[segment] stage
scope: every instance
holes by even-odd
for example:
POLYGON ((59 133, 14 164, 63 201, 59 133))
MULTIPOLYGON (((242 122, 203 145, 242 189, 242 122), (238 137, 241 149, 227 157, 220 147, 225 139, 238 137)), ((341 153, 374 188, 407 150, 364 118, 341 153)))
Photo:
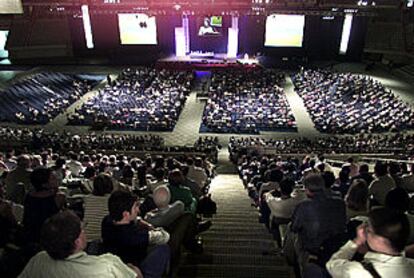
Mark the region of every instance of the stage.
POLYGON ((158 60, 155 67, 162 68, 166 68, 184 70, 209 70, 232 69, 243 69, 248 70, 260 68, 261 66, 258 60, 254 58, 250 58, 246 56, 241 56, 237 58, 227 58, 227 53, 197 52, 192 52, 184 56, 180 57, 173 55, 158 60))

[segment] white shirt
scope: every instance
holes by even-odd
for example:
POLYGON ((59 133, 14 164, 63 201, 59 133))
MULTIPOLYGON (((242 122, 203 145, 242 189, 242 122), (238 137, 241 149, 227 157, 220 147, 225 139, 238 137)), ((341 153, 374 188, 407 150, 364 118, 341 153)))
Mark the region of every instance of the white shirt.
POLYGON ((54 260, 45 251, 41 251, 31 259, 19 276, 19 278, 41 278, 45 277, 52 278, 69 278, 74 277, 83 278, 133 278, 138 277, 136 273, 121 261, 119 257, 108 253, 103 255, 97 256, 88 255, 84 252, 80 252, 72 255, 63 260, 54 260))
MULTIPOLYGON (((327 269, 333 278, 355 278, 353 277, 362 278, 372 278, 372 275, 366 270, 364 268, 360 262, 354 261, 350 261, 357 250, 357 246, 353 241, 349 241, 337 251, 326 264, 327 269)), ((364 261, 372 263, 374 269, 378 272, 381 277, 388 278, 388 277, 395 278, 405 278, 414 277, 414 260, 406 258, 403 256, 393 256, 372 252, 368 252, 364 257, 364 261)))

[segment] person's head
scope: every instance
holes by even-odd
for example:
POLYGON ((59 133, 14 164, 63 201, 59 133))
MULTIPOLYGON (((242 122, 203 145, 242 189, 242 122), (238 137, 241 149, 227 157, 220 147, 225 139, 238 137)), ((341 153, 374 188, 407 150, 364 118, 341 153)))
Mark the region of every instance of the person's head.
POLYGON ((180 170, 179 169, 176 169, 172 170, 169 176, 169 181, 170 185, 174 186, 178 186, 181 185, 184 181, 184 177, 180 170))
POLYGON ((160 186, 156 188, 153 193, 153 198, 155 205, 159 208, 164 208, 168 206, 171 200, 171 195, 169 190, 167 186, 160 186))
POLYGON ((96 176, 93 182, 93 190, 92 194, 98 196, 103 196, 112 192, 114 187, 113 184, 112 178, 108 174, 104 173, 100 173, 100 174, 96 176))
POLYGON ((71 160, 76 161, 78 160, 78 155, 77 154, 73 152, 69 152, 69 154, 68 155, 71 160))
POLYGON ((42 227, 41 231, 40 240, 41 244, 50 257, 56 260, 62 260, 73 254, 83 250, 85 248, 87 243, 85 234, 82 228, 80 219, 77 215, 70 211, 66 210, 58 213, 46 220, 42 227))
POLYGON ((375 251, 380 251, 386 249, 390 249, 395 252, 399 253, 403 251, 407 243, 410 232, 410 228, 407 216, 403 212, 387 208, 379 208, 372 210, 369 214, 369 223, 367 229, 367 242, 370 248, 375 251))
POLYGON ((117 190, 112 193, 108 200, 108 209, 110 217, 115 221, 118 222, 122 220, 128 222, 135 220, 139 212, 139 206, 138 201, 136 196, 129 192, 121 190, 117 190))
POLYGON ((401 169, 399 164, 395 162, 393 162, 389 164, 389 171, 390 175, 395 176, 400 174, 401 173, 401 169))
POLYGON ((367 173, 369 172, 369 168, 368 164, 361 164, 359 168, 359 173, 367 173))
POLYGON ((280 182, 280 188, 281 194, 286 196, 290 196, 293 191, 294 185, 295 187, 295 183, 292 179, 286 178, 280 182))
POLYGON ((340 182, 348 182, 349 180, 349 173, 348 171, 343 169, 343 171, 342 169, 339 173, 339 178, 340 182))
POLYGON ((31 167, 31 161, 30 156, 26 155, 20 155, 17 159, 17 167, 24 169, 27 169, 31 167))
POLYGON ((272 169, 269 174, 269 181, 274 182, 280 182, 283 178, 283 172, 277 169, 272 169))
POLYGON ((205 17, 203 23, 205 27, 209 27, 210 25, 210 19, 207 17, 205 17))
POLYGON ((325 163, 319 163, 317 166, 318 171, 322 173, 325 171, 325 163))
POLYGON ((324 193, 325 191, 325 183, 323 177, 319 174, 309 174, 304 178, 303 182, 305 187, 306 193, 309 197, 311 197, 316 194, 324 193))
POLYGON ((326 172, 321 173, 322 177, 323 178, 325 183, 325 187, 328 189, 332 187, 336 180, 334 173, 329 171, 324 171, 326 172))
POLYGON ((91 179, 95 177, 96 173, 96 169, 92 166, 89 166, 85 169, 84 176, 86 179, 91 179))
POLYGON ((409 210, 410 203, 410 199, 408 194, 404 189, 400 188, 397 187, 387 193, 386 197, 385 204, 386 207, 400 211, 405 212, 409 210))
POLYGON ((44 191, 52 189, 57 188, 57 178, 53 170, 43 167, 39 167, 35 169, 34 169, 30 176, 30 180, 32 185, 36 191, 44 191))
POLYGON ((64 164, 65 166, 66 160, 63 158, 59 157, 55 162, 56 168, 63 168, 64 164))
POLYGON ((358 211, 364 211, 367 209, 367 205, 369 194, 368 186, 364 179, 355 179, 348 190, 345 200, 348 208, 358 211))
POLYGON ((203 161, 200 157, 196 157, 194 161, 194 165, 197 167, 203 167, 203 161))
POLYGON ((380 162, 376 163, 376 164, 374 168, 375 175, 378 177, 384 176, 388 174, 388 172, 387 165, 383 163, 380 162))

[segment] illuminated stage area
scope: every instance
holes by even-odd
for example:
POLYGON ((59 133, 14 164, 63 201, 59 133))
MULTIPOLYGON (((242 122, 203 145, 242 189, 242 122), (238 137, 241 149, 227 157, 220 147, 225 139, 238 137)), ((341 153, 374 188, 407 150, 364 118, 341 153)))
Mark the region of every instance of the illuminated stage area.
POLYGON ((261 67, 258 59, 252 58, 243 57, 237 58, 227 58, 227 54, 224 53, 220 54, 216 54, 211 52, 206 55, 202 55, 201 53, 187 55, 178 57, 174 55, 163 59, 159 59, 156 64, 156 67, 160 68, 164 68, 186 70, 204 70, 227 69, 240 69, 244 70, 253 69, 261 67))

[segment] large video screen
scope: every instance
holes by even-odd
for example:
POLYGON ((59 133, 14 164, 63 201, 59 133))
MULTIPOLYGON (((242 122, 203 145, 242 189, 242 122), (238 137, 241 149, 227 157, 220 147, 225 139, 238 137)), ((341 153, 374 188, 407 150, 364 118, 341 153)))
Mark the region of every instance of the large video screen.
POLYGON ((20 0, 0 0, 0 14, 19 14, 23 13, 22 1, 20 0))
POLYGON ((265 46, 272 47, 302 47, 303 37, 303 33, 305 21, 305 15, 291 15, 273 14, 268 16, 266 20, 265 41, 265 46))
POLYGON ((118 14, 119 27, 121 44, 126 45, 157 45, 157 36, 156 21, 155 17, 150 17, 145 14, 138 13, 136 14, 118 14))
POLYGON ((204 17, 200 17, 198 20, 198 36, 218 36, 222 35, 222 32, 223 20, 222 16, 206 16, 204 17))

